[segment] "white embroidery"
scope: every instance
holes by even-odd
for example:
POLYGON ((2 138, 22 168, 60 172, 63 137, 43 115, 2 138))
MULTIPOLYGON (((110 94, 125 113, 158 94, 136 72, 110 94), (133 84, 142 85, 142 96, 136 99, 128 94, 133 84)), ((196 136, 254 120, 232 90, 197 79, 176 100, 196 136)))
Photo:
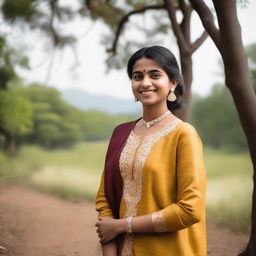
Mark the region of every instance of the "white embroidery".
MULTIPOLYGON (((143 174, 142 172, 145 161, 153 145, 158 141, 176 128, 176 126, 182 122, 180 119, 175 119, 163 128, 154 133, 147 136, 143 138, 134 134, 132 131, 128 138, 125 146, 120 156, 120 161, 119 163, 120 167, 121 175, 123 179, 123 197, 126 203, 126 210, 125 217, 132 216, 136 216, 137 212, 137 205, 141 198, 142 184, 143 174)), ((134 234, 125 234, 123 247, 121 256, 133 256, 132 245, 134 234)))
POLYGON ((163 210, 159 210, 161 211, 154 212, 152 215, 152 221, 154 228, 155 232, 167 232, 168 230, 164 222, 163 214, 163 210))

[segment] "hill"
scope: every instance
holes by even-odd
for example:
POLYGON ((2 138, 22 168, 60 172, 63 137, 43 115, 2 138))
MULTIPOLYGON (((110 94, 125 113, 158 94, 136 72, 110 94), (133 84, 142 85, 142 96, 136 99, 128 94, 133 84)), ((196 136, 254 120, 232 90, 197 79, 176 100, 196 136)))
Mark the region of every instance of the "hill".
POLYGON ((62 97, 65 101, 74 106, 82 110, 94 110, 103 111, 112 114, 136 114, 141 112, 141 109, 138 103, 134 103, 132 99, 121 99, 109 96, 89 93, 85 91, 75 89, 77 90, 66 90, 60 91, 62 97))

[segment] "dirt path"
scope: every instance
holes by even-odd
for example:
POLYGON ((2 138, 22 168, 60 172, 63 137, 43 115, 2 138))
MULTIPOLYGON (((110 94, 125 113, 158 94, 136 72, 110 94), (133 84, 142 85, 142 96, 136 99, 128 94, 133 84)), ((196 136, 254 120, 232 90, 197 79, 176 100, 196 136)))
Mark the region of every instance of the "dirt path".
MULTIPOLYGON (((74 203, 62 200, 53 196, 44 194, 25 188, 14 186, 9 186, 3 188, 0 194, 0 255, 17 256, 96 256, 100 255, 100 249, 95 231, 94 224, 97 216, 92 203, 85 202, 81 203, 74 203), (1 246, 8 250, 5 251, 1 246)), ((212 224, 208 224, 208 256, 235 256, 246 243, 248 237, 244 234, 234 234, 227 229, 220 228, 212 224)))

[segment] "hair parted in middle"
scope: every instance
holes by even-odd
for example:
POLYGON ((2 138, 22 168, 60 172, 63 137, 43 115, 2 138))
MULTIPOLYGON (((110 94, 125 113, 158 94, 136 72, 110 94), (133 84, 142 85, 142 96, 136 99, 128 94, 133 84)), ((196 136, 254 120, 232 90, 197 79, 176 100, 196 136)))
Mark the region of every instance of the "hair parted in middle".
POLYGON ((145 47, 140 49, 133 54, 130 58, 127 65, 127 72, 130 79, 132 79, 132 77, 133 67, 136 61, 142 58, 146 58, 154 60, 167 74, 169 78, 169 80, 172 80, 177 81, 177 85, 174 92, 176 96, 176 100, 172 102, 167 100, 167 106, 170 111, 172 111, 181 107, 182 103, 182 96, 184 92, 184 82, 183 77, 180 71, 178 63, 174 55, 171 51, 164 47, 160 46, 152 46, 150 47, 145 47))

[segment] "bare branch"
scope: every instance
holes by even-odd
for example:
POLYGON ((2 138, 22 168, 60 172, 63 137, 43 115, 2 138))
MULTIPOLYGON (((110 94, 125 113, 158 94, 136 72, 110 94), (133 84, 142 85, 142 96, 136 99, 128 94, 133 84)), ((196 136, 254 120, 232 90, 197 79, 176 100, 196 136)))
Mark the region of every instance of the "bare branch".
POLYGON ((239 23, 237 15, 236 2, 234 1, 224 1, 224 2, 213 0, 213 2, 217 15, 218 22, 219 26, 219 32, 221 36, 222 44, 224 39, 228 39, 232 45, 243 45, 242 41, 241 32, 241 27, 239 23), (220 8, 228 8, 229 12, 223 9, 220 8), (239 40, 235 43, 234 40, 239 40))
POLYGON ((165 6, 168 12, 169 17, 171 21, 173 29, 173 31, 177 39, 177 44, 178 42, 179 47, 182 51, 183 52, 187 52, 189 53, 191 51, 189 42, 186 41, 186 38, 185 38, 180 26, 179 25, 177 21, 176 15, 176 11, 172 3, 172 1, 168 0, 164 0, 165 6))
POLYGON ((251 72, 249 70, 247 57, 244 51, 241 32, 241 27, 237 16, 236 1, 227 1, 213 0, 214 5, 217 15, 219 26, 219 31, 221 38, 221 49, 219 50, 222 55, 225 66, 226 78, 226 82, 228 86, 232 85, 234 91, 235 85, 236 84, 238 89, 241 86, 235 82, 238 78, 242 81, 249 84, 251 82, 245 80, 249 78, 248 74, 251 72), (232 73, 236 73, 236 77, 232 82, 228 78, 232 77, 232 73), (231 62, 232 64, 232 69, 229 68, 231 62))
POLYGON ((166 7, 163 5, 153 5, 151 6, 146 6, 140 9, 134 10, 128 13, 124 16, 123 17, 120 21, 118 25, 117 30, 115 34, 115 38, 112 45, 111 49, 106 50, 113 53, 113 55, 116 54, 116 50, 119 37, 123 30, 124 26, 131 16, 136 14, 143 13, 149 10, 158 10, 163 9, 166 7))
POLYGON ((207 38, 209 34, 208 35, 207 31, 204 30, 204 31, 198 39, 196 40, 195 41, 192 45, 192 49, 194 49, 191 51, 195 52, 203 43, 207 38))
POLYGON ((195 10, 198 14, 199 15, 203 25, 205 29, 208 33, 214 42, 218 49, 220 49, 220 35, 219 31, 215 25, 212 13, 208 7, 204 2, 203 0, 190 0, 190 2, 195 10))
POLYGON ((192 12, 192 8, 191 5, 186 4, 185 0, 179 0, 179 6, 183 14, 188 13, 188 14, 192 12))
POLYGON ((181 10, 183 15, 183 19, 180 25, 181 28, 184 36, 186 39, 186 40, 190 45, 191 37, 190 35, 191 31, 190 27, 191 25, 191 14, 193 9, 190 4, 186 4, 185 0, 179 0, 179 4, 180 10, 181 10))
POLYGON ((85 5, 86 3, 87 8, 91 10, 92 9, 91 0, 85 0, 85 5))
POLYGON ((53 50, 53 53, 50 58, 50 62, 47 69, 47 73, 45 79, 45 83, 48 83, 51 76, 51 72, 53 65, 55 57, 56 49, 55 47, 53 50))
POLYGON ((50 30, 52 34, 54 46, 57 46, 59 42, 59 38, 58 34, 55 29, 54 26, 54 20, 56 13, 57 4, 57 0, 53 0, 55 1, 50 1, 49 3, 51 11, 50 16, 50 20, 49 24, 50 30))

